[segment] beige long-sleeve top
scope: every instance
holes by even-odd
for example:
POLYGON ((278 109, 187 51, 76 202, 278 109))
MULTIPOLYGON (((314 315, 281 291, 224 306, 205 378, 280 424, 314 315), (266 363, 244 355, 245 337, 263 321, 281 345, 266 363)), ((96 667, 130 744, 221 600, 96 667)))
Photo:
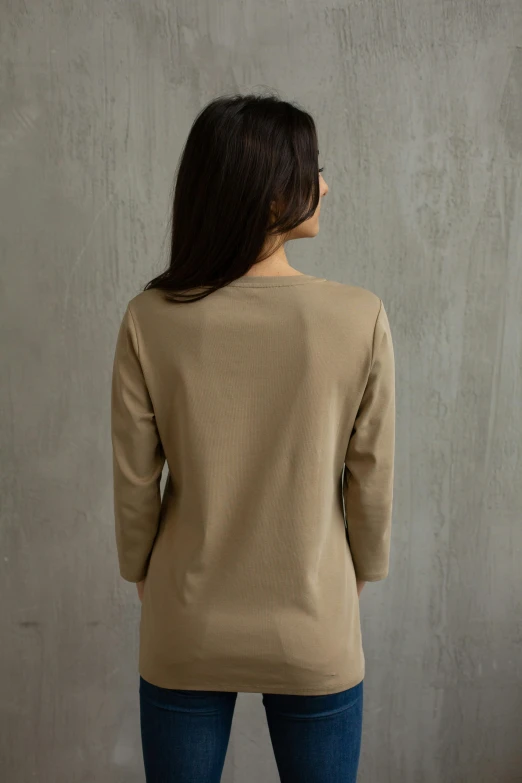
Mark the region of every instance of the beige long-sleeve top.
POLYGON ((389 321, 380 297, 364 288, 303 274, 278 277, 244 276, 199 301, 180 304, 165 301, 159 290, 142 291, 129 301, 120 326, 114 358, 111 400, 115 528, 120 575, 131 583, 145 579, 140 625, 139 674, 153 684, 169 688, 300 694, 324 694, 344 690, 362 681, 365 670, 356 580, 377 581, 388 576, 393 492, 395 413, 394 355, 389 321), (169 476, 161 498, 160 479, 166 461, 169 476))

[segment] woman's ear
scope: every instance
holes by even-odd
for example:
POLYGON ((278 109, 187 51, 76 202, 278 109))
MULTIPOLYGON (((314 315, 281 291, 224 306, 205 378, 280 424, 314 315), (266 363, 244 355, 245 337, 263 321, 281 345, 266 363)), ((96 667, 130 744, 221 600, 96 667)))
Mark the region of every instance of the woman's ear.
POLYGON ((271 224, 277 220, 278 214, 276 204, 276 202, 271 200, 270 205, 269 224, 271 224))

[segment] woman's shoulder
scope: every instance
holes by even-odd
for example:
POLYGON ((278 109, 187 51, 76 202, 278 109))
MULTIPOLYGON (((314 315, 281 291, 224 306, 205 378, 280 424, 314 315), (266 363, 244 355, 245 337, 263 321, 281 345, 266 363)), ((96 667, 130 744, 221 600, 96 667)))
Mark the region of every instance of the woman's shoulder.
POLYGON ((360 286, 335 280, 324 278, 324 282, 328 284, 331 289, 339 293, 339 295, 348 297, 362 301, 379 305, 381 300, 381 297, 373 291, 367 288, 360 286))
POLYGON ((151 309, 155 310, 162 305, 166 306, 168 303, 163 295, 162 290, 155 288, 150 288, 139 292, 128 301, 128 306, 133 315, 139 316, 143 313, 149 312, 151 309))
POLYGON ((378 293, 359 285, 323 278, 316 288, 324 305, 332 312, 339 311, 344 312, 352 317, 363 316, 375 320, 381 308, 382 300, 378 293))

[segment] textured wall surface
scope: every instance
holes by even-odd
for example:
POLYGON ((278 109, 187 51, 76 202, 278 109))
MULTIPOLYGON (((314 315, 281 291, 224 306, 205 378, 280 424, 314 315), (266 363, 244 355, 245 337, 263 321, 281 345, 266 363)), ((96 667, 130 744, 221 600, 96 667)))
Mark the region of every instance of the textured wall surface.
MULTIPOLYGON (((325 179, 331 188, 322 209, 320 236, 288 245, 290 262, 303 271, 370 288, 384 298, 395 339, 397 378, 397 463, 391 571, 387 581, 367 585, 360 596, 366 664, 364 727, 359 780, 363 783, 508 783, 522 780, 522 527, 521 523, 522 203, 522 6, 518 0, 294 0, 258 3, 253 0, 95 0, 91 2, 0 0, 0 142, 3 382, 2 386, 0 731, 1 779, 7 783, 131 783, 143 781, 136 673, 139 603, 135 588, 118 577, 113 529, 108 389, 116 331, 126 303, 164 264, 171 183, 180 150, 196 112, 218 93, 274 88, 316 116, 325 179)), ((259 695, 239 695, 223 780, 229 783, 274 783, 278 779, 259 695)))

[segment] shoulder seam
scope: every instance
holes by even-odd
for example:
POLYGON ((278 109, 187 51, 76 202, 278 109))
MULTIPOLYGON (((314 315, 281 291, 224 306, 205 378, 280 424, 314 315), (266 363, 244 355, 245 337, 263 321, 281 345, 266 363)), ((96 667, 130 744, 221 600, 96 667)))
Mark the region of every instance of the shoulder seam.
POLYGON ((131 309, 130 302, 127 306, 128 311, 130 315, 131 320, 136 342, 138 359, 140 359, 140 355, 139 342, 135 319, 131 309))
POLYGON ((370 367, 373 367, 374 358, 375 350, 375 340, 376 330, 377 324, 379 320, 383 304, 382 300, 379 296, 379 308, 374 326, 372 341, 372 353, 370 367))

